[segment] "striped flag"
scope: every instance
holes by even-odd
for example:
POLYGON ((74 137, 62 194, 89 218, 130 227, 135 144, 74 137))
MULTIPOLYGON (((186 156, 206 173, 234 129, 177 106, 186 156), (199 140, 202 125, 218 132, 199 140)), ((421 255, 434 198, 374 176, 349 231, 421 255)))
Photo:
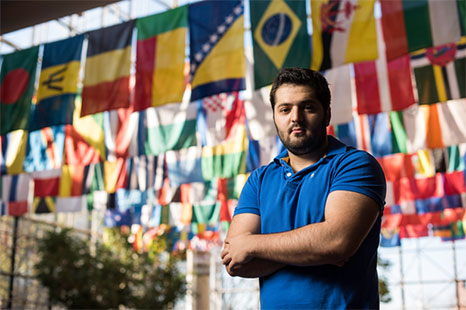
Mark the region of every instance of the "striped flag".
POLYGON ((244 29, 243 2, 238 0, 230 1, 201 1, 189 5, 190 50, 192 101, 215 94, 242 90, 246 87, 244 79, 245 73, 244 38, 244 29))
POLYGON ((202 148, 198 146, 194 146, 189 148, 188 148, 177 151, 167 151, 166 154, 167 174, 170 181, 170 186, 176 187, 186 183, 201 182, 204 180, 202 176, 202 159, 201 161, 202 148))
POLYGON ((247 65, 246 78, 246 89, 243 93, 245 102, 245 111, 250 137, 254 140, 260 140, 265 137, 276 136, 276 131, 273 120, 273 113, 269 99, 270 86, 263 87, 257 90, 254 87, 253 68, 254 62, 251 48, 246 48, 246 61, 247 65))
POLYGON ((146 115, 147 137, 145 141, 145 150, 148 155, 158 155, 169 150, 177 150, 193 146, 197 144, 196 137, 196 127, 197 105, 194 103, 182 103, 180 104, 170 104, 146 109, 146 115))
POLYGON ((333 68, 325 71, 324 75, 327 80, 332 97, 331 106, 331 116, 330 125, 352 122, 353 99, 353 88, 351 81, 351 70, 350 65, 344 65, 337 68, 333 68))
POLYGON ((19 174, 17 175, 12 175, 2 176, 2 200, 6 203, 6 207, 9 215, 14 216, 19 216, 23 215, 28 212, 28 196, 30 185, 31 178, 29 174, 19 174))
POLYGON ((438 112, 439 121, 440 125, 441 137, 444 145, 448 146, 461 144, 466 143, 466 128, 465 124, 466 116, 466 102, 465 98, 460 100, 456 100, 448 101, 445 103, 436 105, 438 112))
POLYGON ((411 63, 416 81, 417 91, 418 89, 419 104, 430 104, 455 99, 466 98, 466 38, 457 44, 453 43, 437 47, 429 48, 412 56, 411 63))
POLYGON ((59 193, 56 204, 56 212, 79 212, 83 210, 87 200, 86 194, 88 194, 92 185, 95 170, 93 165, 86 166, 84 165, 64 165, 62 168, 62 173, 60 181, 59 193))
POLYGON ((27 129, 33 94, 39 47, 32 47, 11 54, 3 55, 3 59, 0 74, 0 135, 4 135, 9 132, 20 129, 27 129))
POLYGON ((73 117, 73 125, 65 125, 65 164, 73 165, 78 164, 88 165, 89 164, 105 160, 106 156, 104 126, 104 121, 102 113, 80 117, 81 105, 80 97, 78 97, 76 101, 76 105, 73 117))
POLYGON ((136 26, 138 34, 136 64, 135 111, 141 110, 151 106, 159 106, 163 104, 182 101, 185 86, 184 77, 186 35, 188 19, 188 7, 185 5, 165 12, 137 19, 136 26))
POLYGON ((42 66, 39 81, 39 86, 37 94, 37 103, 32 105, 31 117, 29 126, 29 130, 32 131, 46 127, 67 124, 71 124, 73 119, 74 103, 78 90, 78 81, 80 66, 80 62, 84 35, 80 35, 71 38, 51 43, 45 44, 42 59, 42 66))
POLYGON ((82 95, 82 105, 81 116, 84 116, 118 108, 128 107, 130 103, 130 87, 131 43, 134 21, 130 21, 94 31, 88 33, 88 44, 82 95))
POLYGON ((317 71, 320 71, 339 66, 343 64, 352 63, 377 59, 377 46, 376 29, 374 13, 374 6, 375 0, 359 0, 341 1, 313 0, 311 3, 311 13, 313 33, 312 38, 312 49, 311 68, 317 71))
POLYGON ((63 163, 63 159, 65 135, 65 129, 63 124, 59 126, 47 127, 40 130, 29 132, 27 145, 26 156, 24 160, 24 171, 28 172, 49 170, 61 167, 63 163))
POLYGON ((387 45, 386 50, 387 60, 391 60, 414 51, 424 48, 441 45, 448 43, 457 42, 462 34, 461 22, 464 30, 464 2, 460 1, 448 1, 426 0, 421 1, 403 0, 381 0, 382 23, 384 40, 387 45))
MULTIPOLYGON (((119 157, 127 157, 129 148, 134 134, 134 131, 137 130, 137 123, 133 116, 132 107, 128 108, 122 108, 110 111, 105 111, 103 114, 103 121, 105 138, 106 160, 115 161, 119 157)), ((134 114, 137 120, 137 113, 134 114)))
POLYGON ((0 175, 11 174, 18 174, 23 172, 23 167, 28 141, 28 132, 23 130, 15 130, 4 135, 0 137, 0 144, 1 148, 0 159, 0 175))
POLYGON ((236 175, 245 173, 246 165, 246 153, 248 146, 248 141, 246 129, 244 125, 240 125, 235 127, 234 131, 229 139, 225 141, 221 144, 213 147, 203 147, 202 152, 202 172, 204 180, 211 180, 218 177, 227 178, 232 177, 236 175))
POLYGON ((34 198, 32 207, 33 213, 40 214, 47 213, 51 213, 55 212, 56 198, 59 193, 59 187, 61 175, 61 169, 56 169, 37 172, 33 172, 32 176, 34 183, 34 198))
POLYGON ((385 54, 385 43, 382 38, 380 26, 380 22, 377 23, 378 41, 378 50, 379 58, 375 61, 362 62, 354 64, 354 76, 356 88, 357 102, 357 109, 359 114, 376 114, 382 112, 398 111, 406 108, 415 103, 413 88, 411 80, 411 75, 410 58, 408 54, 394 60, 387 61, 385 54))

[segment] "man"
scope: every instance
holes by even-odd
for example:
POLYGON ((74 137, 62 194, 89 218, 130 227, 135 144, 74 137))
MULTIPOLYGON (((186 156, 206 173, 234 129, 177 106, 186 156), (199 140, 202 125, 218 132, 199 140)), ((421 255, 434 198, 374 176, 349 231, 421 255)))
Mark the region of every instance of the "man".
POLYGON ((260 278, 261 309, 318 309, 379 308, 378 281, 376 268, 381 218, 383 211, 386 188, 385 178, 382 170, 375 159, 367 153, 347 146, 325 132, 331 117, 329 88, 326 79, 319 73, 308 69, 288 68, 280 71, 273 84, 270 95, 275 126, 280 139, 287 150, 275 158, 271 163, 252 172, 241 193, 222 251, 222 260, 229 274, 235 276, 260 278))

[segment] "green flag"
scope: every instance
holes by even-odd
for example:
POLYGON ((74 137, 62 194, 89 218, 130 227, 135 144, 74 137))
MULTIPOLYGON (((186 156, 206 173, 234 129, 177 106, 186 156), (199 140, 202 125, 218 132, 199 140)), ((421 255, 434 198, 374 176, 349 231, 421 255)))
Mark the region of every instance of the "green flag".
POLYGON ((19 129, 27 129, 34 88, 35 74, 37 65, 38 51, 38 47, 33 47, 21 51, 12 53, 4 56, 1 70, 0 79, 0 135, 19 129))
POLYGON ((310 39, 307 32, 306 13, 306 1, 296 1, 274 0, 270 1, 250 0, 250 6, 251 24, 253 41, 254 59, 254 74, 255 88, 257 89, 272 83, 274 78, 280 69, 286 67, 297 67, 310 68, 310 39))

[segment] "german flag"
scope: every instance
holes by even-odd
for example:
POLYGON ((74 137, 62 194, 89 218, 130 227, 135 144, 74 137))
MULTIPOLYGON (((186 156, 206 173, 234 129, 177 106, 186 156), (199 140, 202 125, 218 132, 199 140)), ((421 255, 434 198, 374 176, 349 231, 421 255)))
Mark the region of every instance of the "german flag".
POLYGON ((131 51, 131 43, 134 21, 130 21, 124 23, 90 32, 88 34, 88 46, 83 85, 81 116, 84 116, 114 109, 128 107, 130 102, 130 86, 129 81, 130 77, 131 51))

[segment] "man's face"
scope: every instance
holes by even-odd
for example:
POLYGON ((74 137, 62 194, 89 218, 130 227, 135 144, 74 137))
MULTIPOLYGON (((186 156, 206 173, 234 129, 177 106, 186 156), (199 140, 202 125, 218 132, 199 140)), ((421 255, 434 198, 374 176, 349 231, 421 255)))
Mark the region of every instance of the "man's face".
POLYGON ((275 94, 274 121, 279 137, 285 147, 292 153, 296 155, 303 155, 317 150, 325 142, 326 136, 326 127, 329 123, 330 117, 330 108, 326 112, 316 97, 313 89, 309 86, 289 84, 283 84, 277 90, 275 94))

